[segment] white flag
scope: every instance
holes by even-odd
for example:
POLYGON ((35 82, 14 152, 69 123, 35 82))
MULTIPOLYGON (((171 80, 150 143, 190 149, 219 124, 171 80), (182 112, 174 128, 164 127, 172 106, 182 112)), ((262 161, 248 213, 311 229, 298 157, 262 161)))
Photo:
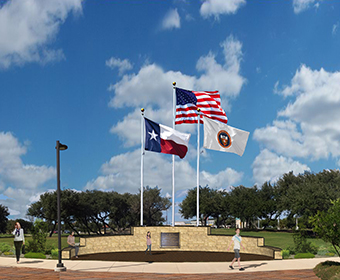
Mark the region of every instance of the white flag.
POLYGON ((226 152, 235 153, 242 157, 247 143, 249 132, 234 128, 225 124, 212 120, 206 117, 202 117, 204 118, 204 148, 226 152))

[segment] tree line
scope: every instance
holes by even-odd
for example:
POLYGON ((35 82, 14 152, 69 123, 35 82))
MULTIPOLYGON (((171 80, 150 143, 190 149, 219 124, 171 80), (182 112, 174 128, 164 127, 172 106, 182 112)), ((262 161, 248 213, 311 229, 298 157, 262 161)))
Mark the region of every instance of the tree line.
MULTIPOLYGON (((252 187, 245 187, 241 185, 233 188, 230 192, 215 189, 208 187, 200 187, 200 215, 199 219, 205 226, 209 217, 215 218, 215 223, 218 227, 223 225, 230 224, 235 218, 239 218, 246 223, 247 227, 252 228, 256 227, 258 219, 261 219, 261 223, 264 228, 277 224, 277 220, 283 213, 286 218, 281 223, 281 227, 293 228, 295 224, 295 217, 299 218, 299 223, 312 227, 309 217, 315 216, 318 212, 327 212, 332 205, 332 201, 340 198, 340 172, 337 170, 325 170, 317 174, 309 172, 303 174, 295 175, 291 172, 283 175, 274 185, 266 181, 260 188, 256 185, 252 187)), ((189 190, 187 195, 180 205, 180 214, 186 219, 190 219, 196 216, 196 187, 189 190)))
MULTIPOLYGON (((101 235, 106 234, 108 229, 110 229, 115 232, 121 232, 126 229, 140 224, 140 194, 120 193, 113 191, 106 192, 98 190, 89 190, 82 192, 66 189, 61 192, 61 220, 64 227, 73 231, 78 234, 81 232, 85 232, 89 234, 94 233, 101 235)), ((162 211, 166 210, 170 207, 170 203, 169 199, 161 196, 161 189, 146 187, 143 191, 143 224, 155 226, 162 224, 165 220, 162 216, 162 211)), ((31 204, 27 211, 27 215, 42 219, 48 223, 51 237, 53 231, 57 229, 57 191, 53 192, 48 192, 41 195, 39 201, 31 204)))
MULTIPOLYGON (((295 226, 295 218, 299 217, 299 224, 304 224, 309 227, 313 227, 309 218, 323 212, 327 212, 335 201, 340 198, 340 172, 336 170, 325 170, 317 174, 309 172, 303 174, 295 175, 291 172, 283 175, 274 185, 266 181, 262 186, 245 187, 241 185, 233 188, 229 191, 213 189, 208 186, 200 187, 200 220, 205 226, 209 217, 215 219, 215 224, 219 227, 231 224, 237 217, 245 222, 247 227, 252 228, 256 227, 260 218, 262 227, 276 226, 278 218, 283 214, 286 218, 279 223, 281 227, 291 228, 295 226)), ((107 192, 96 190, 78 191, 68 189, 61 191, 61 218, 63 227, 76 232, 95 233, 99 235, 106 234, 108 229, 119 233, 132 226, 138 226, 140 222, 140 192, 136 194, 125 193, 121 194, 113 191, 107 192)), ((143 192, 143 215, 144 219, 143 224, 148 226, 161 225, 165 222, 162 211, 168 210, 171 204, 169 199, 161 196, 161 189, 146 187, 143 192)), ((39 200, 28 207, 27 215, 44 220, 48 223, 50 233, 57 229, 57 191, 42 194, 39 200)), ((180 212, 183 218, 188 219, 196 218, 196 187, 188 191, 187 195, 180 205, 180 212)), ((0 205, 0 232, 5 232, 9 213, 6 206, 0 205)))

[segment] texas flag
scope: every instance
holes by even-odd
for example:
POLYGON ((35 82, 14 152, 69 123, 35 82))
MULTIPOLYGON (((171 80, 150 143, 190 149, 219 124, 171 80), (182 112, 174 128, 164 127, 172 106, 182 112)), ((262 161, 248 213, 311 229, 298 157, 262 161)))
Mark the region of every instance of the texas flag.
POLYGON ((186 133, 179 132, 169 127, 157 123, 145 118, 145 127, 146 131, 145 140, 145 150, 162 153, 178 155, 181 159, 184 158, 188 150, 188 143, 191 135, 186 133))

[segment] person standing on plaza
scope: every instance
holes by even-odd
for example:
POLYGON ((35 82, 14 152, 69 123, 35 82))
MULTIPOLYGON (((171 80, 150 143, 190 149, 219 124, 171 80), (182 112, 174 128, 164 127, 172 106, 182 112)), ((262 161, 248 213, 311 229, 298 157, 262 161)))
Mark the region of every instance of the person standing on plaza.
POLYGON ((79 247, 75 245, 75 241, 74 232, 72 231, 70 235, 69 235, 67 239, 67 243, 69 244, 69 247, 74 248, 75 248, 75 257, 78 258, 78 255, 79 247))
POLYGON ((17 264, 19 264, 20 260, 20 256, 22 247, 25 243, 24 235, 24 231, 21 227, 19 222, 16 222, 15 224, 15 228, 13 232, 12 233, 14 236, 14 245, 15 247, 17 264))
POLYGON ((147 237, 147 248, 145 252, 145 255, 149 249, 150 256, 152 254, 151 251, 151 243, 152 245, 151 238, 151 234, 149 230, 147 233, 146 239, 147 237))
POLYGON ((245 269, 241 267, 240 260, 240 246, 241 248, 241 245, 244 250, 245 248, 242 244, 242 237, 238 234, 240 234, 240 229, 238 228, 235 229, 236 233, 232 238, 227 250, 228 252, 231 245, 233 241, 234 243, 234 248, 235 256, 230 266, 229 265, 230 269, 234 269, 233 266, 233 265, 236 260, 238 261, 239 269, 241 271, 243 271, 245 269))

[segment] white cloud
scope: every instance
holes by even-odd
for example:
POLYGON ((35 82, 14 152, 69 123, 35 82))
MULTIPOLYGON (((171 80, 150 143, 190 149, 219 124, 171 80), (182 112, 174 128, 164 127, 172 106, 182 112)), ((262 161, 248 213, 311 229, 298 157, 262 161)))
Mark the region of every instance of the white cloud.
POLYGON ((196 19, 190 14, 186 14, 185 19, 187 20, 185 21, 191 22, 189 21, 193 21, 196 19))
MULTIPOLYGON (((208 55, 199 58, 196 67, 202 74, 199 77, 186 75, 180 72, 171 71, 165 71, 159 66, 155 64, 149 64, 142 67, 137 74, 124 75, 116 84, 110 86, 111 90, 114 91, 114 96, 110 101, 109 106, 116 108, 129 107, 135 108, 134 111, 127 115, 123 121, 119 122, 111 128, 111 132, 119 135, 124 142, 124 146, 132 146, 140 143, 140 108, 144 106, 146 116, 156 121, 165 125, 172 126, 172 94, 173 96, 172 82, 176 81, 178 86, 183 88, 199 90, 219 90, 222 98, 222 106, 225 111, 230 111, 230 107, 229 100, 236 97, 240 92, 242 87, 245 83, 246 79, 240 75, 240 65, 242 58, 242 43, 230 35, 220 44, 224 55, 224 63, 221 64, 216 61, 215 55, 210 52, 208 55), (137 133, 131 133, 132 130, 137 133)), ((186 130, 192 131, 192 126, 178 126, 181 128, 185 127, 186 130)))
POLYGON ((164 30, 169 29, 180 28, 180 17, 178 12, 177 9, 172 9, 168 11, 164 18, 162 22, 162 29, 164 30))
POLYGON ((229 1, 223 0, 205 0, 202 5, 200 9, 200 13, 202 17, 207 18, 211 16, 213 16, 218 19, 220 15, 227 14, 235 14, 239 8, 246 4, 246 0, 227 0, 229 1))
POLYGON ((277 154, 273 153, 266 149, 263 149, 260 153, 255 159, 252 165, 253 171, 253 177, 255 181, 258 186, 262 186, 263 183, 267 181, 273 183, 277 181, 282 175, 291 171, 296 175, 304 172, 305 171, 310 171, 310 168, 306 165, 294 160, 291 158, 287 158, 283 156, 278 156, 277 154))
POLYGON ((313 6, 313 3, 316 10, 319 6, 319 2, 322 0, 293 0, 293 5, 294 13, 297 14, 298 14, 308 9, 313 6))
POLYGON ((340 125, 339 121, 340 117, 340 72, 328 72, 321 68, 320 70, 313 70, 303 64, 296 72, 291 82, 291 86, 285 86, 280 92, 282 95, 291 99, 287 106, 278 112, 278 118, 270 125, 255 130, 254 137, 263 147, 284 156, 294 158, 294 157, 307 158, 314 160, 326 159, 330 156, 336 160, 340 155, 340 125))
POLYGON ((288 156, 292 157, 296 156, 301 157, 306 157, 308 154, 308 152, 304 146, 304 137, 300 131, 299 133, 296 123, 291 121, 283 121, 275 120, 272 125, 269 125, 263 128, 256 129, 253 134, 253 138, 259 142, 265 147, 278 153, 288 156))
POLYGON ((24 164, 21 158, 27 151, 27 147, 21 144, 16 137, 15 138, 11 132, 0 132, 0 189, 2 189, 2 194, 8 197, 4 200, 0 200, 0 202, 15 211, 19 211, 22 216, 24 215, 27 208, 31 201, 31 197, 35 196, 40 187, 48 181, 56 177, 55 167, 40 166, 24 164))
POLYGON ((337 32, 339 26, 339 22, 337 22, 337 23, 333 25, 332 30, 332 35, 335 36, 337 32))
POLYGON ((112 57, 110 59, 106 61, 106 66, 107 66, 112 69, 117 68, 118 68, 119 74, 120 75, 121 75, 125 72, 132 69, 133 66, 132 65, 127 59, 122 60, 118 58, 112 57))
POLYGON ((185 189, 187 190, 182 190, 178 192, 177 192, 176 196, 177 198, 182 197, 183 197, 187 196, 189 189, 185 189))
POLYGON ((21 213, 19 211, 11 209, 12 208, 8 208, 10 215, 15 216, 15 215, 19 215, 21 213))
POLYGON ((201 171, 200 182, 201 186, 209 185, 210 187, 215 188, 219 188, 228 189, 232 186, 240 182, 243 176, 243 173, 239 172, 236 171, 230 168, 225 168, 227 169, 223 170, 216 174, 212 174, 206 171, 201 171))
MULTIPOLYGON (((135 174, 140 174, 141 152, 139 149, 134 151, 112 157, 109 162, 104 163, 101 168, 102 175, 86 184, 85 189, 113 189, 119 192, 123 192, 138 193, 141 184, 140 177, 135 174)), ((144 159, 144 186, 148 186, 153 187, 157 186, 162 189, 164 193, 172 193, 172 165, 171 156, 150 152, 146 152, 144 159)), ((226 188, 233 184, 235 184, 241 180, 243 174, 236 171, 230 168, 228 168, 216 174, 212 174, 203 170, 200 175, 200 186, 208 185, 212 188, 226 188)), ((181 194, 181 191, 185 191, 189 188, 194 188, 196 185, 196 170, 185 160, 176 159, 175 164, 175 185, 177 194, 181 194)))
POLYGON ((61 25, 66 19, 70 12, 81 13, 82 9, 82 0, 56 0, 52 1, 36 0, 11 0, 2 5, 0 9, 0 39, 0 67, 7 68, 13 65, 21 65, 28 62, 32 62, 47 63, 53 61, 57 61, 64 58, 62 50, 47 49, 47 45, 53 41, 57 34, 61 25))

